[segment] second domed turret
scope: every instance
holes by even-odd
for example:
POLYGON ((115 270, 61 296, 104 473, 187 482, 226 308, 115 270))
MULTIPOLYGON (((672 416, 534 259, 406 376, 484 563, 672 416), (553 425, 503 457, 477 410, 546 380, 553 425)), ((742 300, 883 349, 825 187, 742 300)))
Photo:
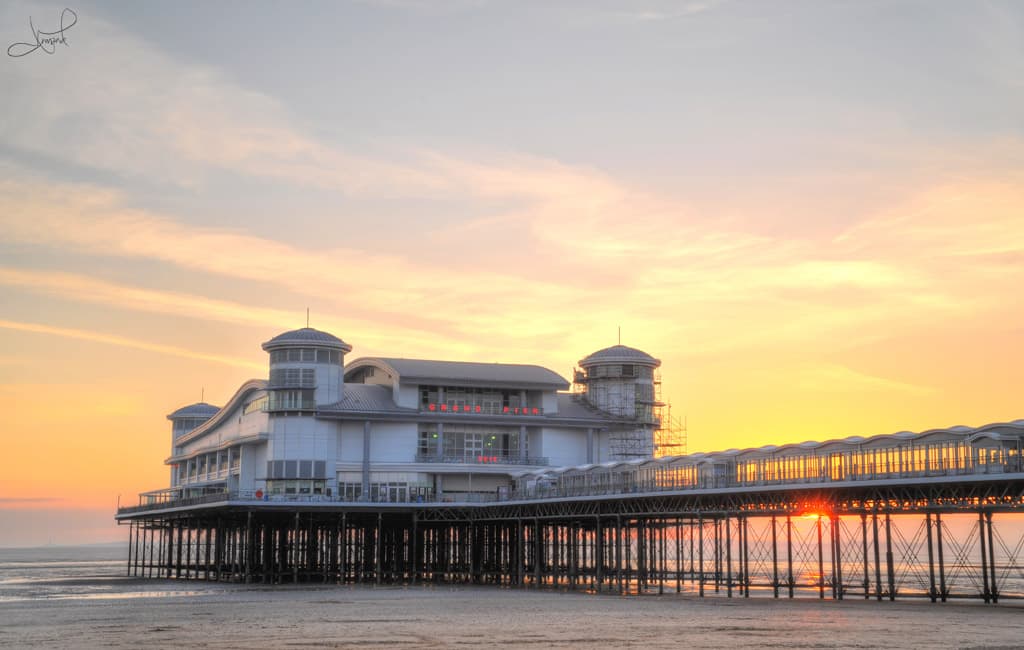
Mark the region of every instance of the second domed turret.
POLYGON ((270 408, 275 411, 312 411, 319 405, 335 403, 341 400, 343 392, 343 376, 344 354, 352 350, 352 346, 330 333, 307 327, 279 334, 261 345, 270 355, 270 370, 269 374, 270 408))

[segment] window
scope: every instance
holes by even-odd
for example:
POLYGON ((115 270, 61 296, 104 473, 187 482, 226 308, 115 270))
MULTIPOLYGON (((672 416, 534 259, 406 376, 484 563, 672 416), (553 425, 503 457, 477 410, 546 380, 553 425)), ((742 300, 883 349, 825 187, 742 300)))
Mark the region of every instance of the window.
POLYGON ((450 412, 468 412, 488 414, 498 414, 509 413, 505 409, 513 410, 526 406, 519 390, 505 390, 494 388, 420 386, 420 409, 450 412))
POLYGON ((270 387, 316 387, 315 369, 311 368, 278 368, 270 370, 270 387))
POLYGON ((329 493, 326 487, 326 481, 322 479, 306 480, 284 480, 276 479, 266 481, 266 492, 272 495, 299 496, 307 497, 311 495, 320 495, 329 493))
POLYGON ((420 456, 436 456, 438 453, 438 443, 439 435, 435 426, 426 426, 421 428, 419 435, 419 439, 417 453, 420 456))
POLYGON ((422 457, 431 457, 442 456, 444 460, 460 462, 500 462, 519 458, 523 450, 521 446, 521 438, 518 427, 503 427, 480 425, 446 425, 444 429, 443 442, 443 449, 439 449, 438 443, 440 438, 436 425, 429 424, 420 426, 417 453, 422 457))
POLYGON ((317 362, 317 350, 312 348, 289 348, 287 349, 275 350, 270 354, 271 363, 283 363, 287 362, 292 363, 302 362, 311 363, 317 362))
POLYGON ((268 397, 264 395, 246 404, 243 408, 243 415, 246 415, 250 413, 265 410, 268 402, 268 397))
MULTIPOLYGON (((369 486, 368 500, 372 502, 421 502, 431 500, 433 496, 433 488, 425 484, 414 484, 407 481, 395 480, 385 480, 383 481, 372 481, 369 486)), ((359 501, 363 496, 361 483, 351 482, 343 482, 338 485, 339 498, 346 501, 359 501)))
POLYGON ((436 404, 439 400, 439 389, 435 386, 420 386, 420 392, 421 406, 427 408, 431 404, 436 404))
POLYGON ((279 390, 273 392, 268 406, 268 410, 311 410, 316 408, 313 390, 279 390))

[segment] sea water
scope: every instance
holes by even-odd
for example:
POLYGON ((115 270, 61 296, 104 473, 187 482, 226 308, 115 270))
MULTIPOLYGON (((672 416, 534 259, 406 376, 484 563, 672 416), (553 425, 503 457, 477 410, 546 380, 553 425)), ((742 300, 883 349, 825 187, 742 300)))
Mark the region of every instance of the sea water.
POLYGON ((128 544, 124 543, 76 546, 47 546, 32 548, 0 548, 0 602, 130 598, 193 595, 204 592, 213 592, 212 588, 197 588, 197 583, 147 580, 127 577, 128 544))
POLYGON ((834 647, 868 648, 1019 647, 1024 634, 1024 611, 1019 600, 987 606, 977 601, 932 604, 921 598, 894 602, 847 598, 843 603, 812 597, 775 600, 765 594, 751 599, 715 597, 701 599, 669 588, 665 596, 574 593, 560 590, 462 586, 375 587, 371 585, 252 585, 128 577, 127 544, 100 546, 0 549, 0 648, 189 647, 239 648, 266 647, 312 648, 563 647, 721 648, 754 647, 803 648, 834 647))

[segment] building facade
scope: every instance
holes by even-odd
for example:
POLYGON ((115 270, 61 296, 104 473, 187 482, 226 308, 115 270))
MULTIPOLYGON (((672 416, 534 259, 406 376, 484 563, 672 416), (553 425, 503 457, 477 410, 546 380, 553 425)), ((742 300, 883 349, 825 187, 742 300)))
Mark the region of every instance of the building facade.
POLYGON ((660 361, 641 351, 617 344, 581 359, 574 375, 575 392, 559 374, 540 366, 373 357, 344 362, 352 347, 334 335, 307 327, 278 335, 262 345, 269 356, 268 378, 247 381, 222 408, 203 403, 183 407, 168 416, 172 423, 171 479, 169 488, 142 494, 145 503, 227 492, 260 499, 312 499, 385 502, 490 500, 515 490, 517 476, 547 468, 652 458, 654 434, 659 425, 653 378, 660 361))

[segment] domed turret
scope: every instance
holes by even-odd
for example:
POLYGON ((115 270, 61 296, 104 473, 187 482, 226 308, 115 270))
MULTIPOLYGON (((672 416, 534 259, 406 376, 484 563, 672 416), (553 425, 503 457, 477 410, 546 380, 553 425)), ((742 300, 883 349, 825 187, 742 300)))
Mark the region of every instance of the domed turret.
POLYGON ((654 408, 656 404, 654 386, 654 370, 660 366, 661 361, 640 350, 619 344, 599 350, 580 360, 579 365, 583 370, 576 373, 576 382, 583 385, 585 398, 594 406, 613 414, 638 420, 646 424, 656 423, 654 408))
POLYGON ((172 432, 175 439, 190 432, 208 420, 221 409, 205 402, 201 402, 182 407, 166 416, 168 420, 172 421, 172 432))
POLYGON ((269 408, 274 411, 293 411, 314 410, 317 405, 334 403, 342 399, 344 354, 352 350, 352 346, 330 333, 307 327, 279 334, 261 345, 270 355, 269 389, 270 393, 269 408))
POLYGON ((657 401, 655 371, 661 364, 660 360, 640 350, 619 344, 596 351, 579 361, 580 370, 575 372, 575 383, 583 389, 582 393, 585 400, 599 409, 631 421, 611 430, 608 437, 608 452, 610 460, 626 460, 652 457, 654 452, 654 432, 660 425, 659 420, 661 403, 657 401))

